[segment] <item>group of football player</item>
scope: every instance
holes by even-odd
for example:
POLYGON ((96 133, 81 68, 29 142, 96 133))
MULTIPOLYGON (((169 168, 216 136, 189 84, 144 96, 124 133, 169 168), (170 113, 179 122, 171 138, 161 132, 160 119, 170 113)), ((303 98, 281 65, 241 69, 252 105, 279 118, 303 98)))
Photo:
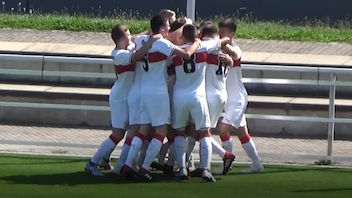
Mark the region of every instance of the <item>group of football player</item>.
POLYGON ((235 159, 233 142, 231 134, 237 136, 252 163, 250 167, 240 172, 247 173, 261 173, 264 169, 248 130, 244 113, 247 106, 247 93, 242 81, 241 64, 242 52, 233 40, 237 29, 235 21, 231 19, 226 19, 219 22, 217 27, 212 21, 205 21, 197 26, 190 19, 183 17, 176 19, 175 12, 166 9, 151 18, 150 22, 151 30, 132 37, 127 26, 119 25, 112 28, 111 37, 117 47, 111 53, 114 63, 114 67, 117 78, 110 92, 109 101, 111 113, 112 134, 101 145, 97 151, 87 164, 85 170, 95 176, 105 176, 98 168, 102 167, 130 179, 141 179, 145 181, 153 181, 152 169, 162 170, 165 174, 177 177, 182 180, 188 180, 192 176, 199 176, 210 182, 216 182, 213 173, 217 172, 225 175, 230 171, 235 159), (110 157, 116 145, 125 138, 120 156, 114 167, 111 166, 110 157), (224 160, 218 171, 211 171, 211 163, 213 153, 218 155, 224 160), (198 169, 194 167, 192 152, 198 140, 200 159, 198 169), (217 132, 221 140, 221 144, 211 136, 217 132))

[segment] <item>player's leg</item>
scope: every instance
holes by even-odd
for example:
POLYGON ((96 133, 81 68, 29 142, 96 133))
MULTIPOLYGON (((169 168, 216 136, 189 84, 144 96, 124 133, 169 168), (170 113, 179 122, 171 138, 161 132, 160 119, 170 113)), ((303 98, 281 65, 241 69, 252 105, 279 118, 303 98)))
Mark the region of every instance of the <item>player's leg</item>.
POLYGON ((97 168, 99 161, 103 159, 104 156, 110 155, 115 148, 118 143, 123 139, 125 133, 125 129, 118 129, 114 128, 112 134, 104 141, 102 143, 95 154, 94 155, 89 161, 86 166, 85 170, 94 176, 103 176, 103 175, 97 168))
POLYGON ((202 177, 203 179, 210 182, 216 182, 215 178, 212 175, 210 171, 211 169, 212 150, 211 135, 209 128, 210 128, 210 120, 208 106, 206 99, 206 97, 197 97, 195 101, 194 99, 195 104, 192 109, 191 112, 191 116, 195 123, 195 129, 198 135, 198 137, 200 145, 200 163, 199 168, 203 170, 202 177))
MULTIPOLYGON (((211 133, 216 128, 220 117, 222 113, 226 103, 226 99, 224 96, 216 94, 207 94, 207 100, 211 125, 211 133)), ((217 154, 222 158, 224 163, 217 169, 213 170, 214 173, 226 175, 230 169, 235 158, 234 154, 230 153, 233 151, 227 151, 212 137, 211 136, 213 151, 217 154)))
POLYGON ((120 157, 118 161, 115 165, 112 171, 112 172, 116 174, 120 174, 120 172, 122 168, 126 161, 129 151, 131 144, 133 136, 134 138, 135 131, 138 131, 139 127, 139 125, 135 125, 130 127, 130 130, 128 130, 126 135, 124 144, 121 151, 120 157))
POLYGON ((223 146, 225 150, 230 152, 233 153, 234 153, 234 146, 230 132, 232 128, 232 126, 223 122, 219 124, 219 135, 223 146))
POLYGON ((163 172, 168 175, 173 176, 174 174, 173 169, 174 171, 174 164, 176 160, 174 145, 174 135, 173 133, 169 133, 167 138, 170 145, 169 147, 168 160, 164 167, 164 168, 163 172))
POLYGON ((240 171, 243 173, 254 173, 261 172, 265 169, 264 168, 262 165, 258 154, 254 143, 249 133, 248 132, 247 126, 243 126, 237 129, 236 130, 236 134, 241 142, 243 149, 244 149, 251 160, 252 161, 252 165, 247 169, 240 171))
POLYGON ((179 168, 179 173, 178 175, 181 180, 188 179, 189 179, 188 174, 188 172, 186 168, 186 154, 185 150, 186 144, 186 140, 184 132, 184 130, 182 130, 178 129, 175 135, 174 146, 176 158, 179 168))
POLYGON ((198 131, 200 146, 200 164, 199 166, 202 171, 202 178, 207 181, 212 182, 216 182, 215 178, 212 175, 210 171, 211 169, 212 148, 211 137, 209 130, 203 130, 205 129, 198 131))
POLYGON ((128 123, 128 110, 127 101, 123 101, 123 102, 113 100, 111 96, 109 99, 109 103, 111 108, 111 121, 113 129, 112 130, 112 134, 104 141, 102 143, 95 154, 94 155, 87 164, 86 168, 85 168, 87 172, 91 173, 93 175, 100 176, 104 175, 97 169, 98 164, 104 157, 112 155, 111 154, 116 146, 124 137, 128 123))
POLYGON ((146 139, 148 135, 149 131, 151 131, 151 126, 148 124, 144 124, 142 125, 141 125, 139 130, 133 138, 131 144, 127 157, 126 161, 122 169, 121 170, 121 174, 124 175, 129 178, 132 176, 133 176, 133 168, 132 170, 133 165, 135 162, 139 153, 142 148, 143 144, 146 139))
MULTIPOLYGON (((164 143, 163 144, 159 153, 157 156, 157 162, 152 162, 151 167, 152 169, 161 170, 163 171, 165 166, 165 159, 167 154, 168 154, 170 146, 171 143, 168 141, 164 143)), ((173 130, 171 126, 168 126, 167 140, 168 139, 169 141, 169 137, 172 133, 173 136, 173 130)))
POLYGON ((195 145, 197 141, 197 133, 195 132, 195 128, 194 123, 190 123, 186 128, 185 133, 187 137, 186 140, 186 166, 188 170, 189 171, 191 172, 195 170, 196 169, 195 166, 193 157, 192 153, 194 149, 195 145))
POLYGON ((152 177, 149 170, 151 163, 152 163, 159 152, 163 143, 163 141, 165 137, 167 134, 167 127, 169 127, 165 124, 160 126, 155 127, 155 134, 150 143, 146 152, 146 155, 144 161, 140 170, 140 173, 143 179, 147 181, 151 181, 152 179, 152 177))

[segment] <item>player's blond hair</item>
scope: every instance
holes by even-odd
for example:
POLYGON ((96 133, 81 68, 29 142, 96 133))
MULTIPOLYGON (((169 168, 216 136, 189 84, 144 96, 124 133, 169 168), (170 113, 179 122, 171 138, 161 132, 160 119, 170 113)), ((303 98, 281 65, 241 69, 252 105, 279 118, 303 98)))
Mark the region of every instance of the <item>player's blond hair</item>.
POLYGON ((169 9, 162 9, 159 13, 162 17, 170 21, 171 18, 176 17, 176 13, 173 11, 169 9))

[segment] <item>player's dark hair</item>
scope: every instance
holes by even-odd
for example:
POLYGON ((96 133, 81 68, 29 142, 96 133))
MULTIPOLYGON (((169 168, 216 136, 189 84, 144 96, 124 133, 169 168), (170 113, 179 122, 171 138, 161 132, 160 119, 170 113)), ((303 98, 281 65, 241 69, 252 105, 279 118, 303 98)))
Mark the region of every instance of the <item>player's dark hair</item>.
POLYGON ((128 28, 126 25, 119 26, 121 25, 117 25, 113 27, 111 31, 111 37, 115 44, 117 45, 120 39, 126 35, 126 30, 127 32, 128 28))
POLYGON ((183 29, 183 33, 182 35, 185 40, 190 42, 194 42, 197 36, 197 30, 196 26, 195 26, 191 24, 187 24, 189 25, 185 25, 183 29))
POLYGON ((156 15, 152 17, 150 22, 151 28, 153 33, 159 33, 159 31, 161 27, 166 25, 167 21, 167 19, 166 19, 160 15, 156 15))
POLYGON ((183 16, 182 18, 177 18, 171 25, 170 23, 170 28, 169 32, 173 32, 180 28, 184 25, 186 24, 186 20, 183 16))
POLYGON ((215 25, 210 21, 204 21, 206 22, 202 22, 200 25, 201 37, 212 37, 217 34, 217 29, 215 25))
POLYGON ((237 26, 235 22, 231 19, 226 19, 224 20, 220 22, 219 22, 218 26, 219 24, 219 28, 226 28, 230 30, 231 31, 236 32, 237 26))

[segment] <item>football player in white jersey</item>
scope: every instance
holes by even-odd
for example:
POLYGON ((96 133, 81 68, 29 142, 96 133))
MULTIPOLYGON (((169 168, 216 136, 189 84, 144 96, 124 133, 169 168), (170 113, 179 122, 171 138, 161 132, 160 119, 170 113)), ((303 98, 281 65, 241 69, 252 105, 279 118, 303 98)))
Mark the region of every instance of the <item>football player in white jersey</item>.
POLYGON ((109 156, 119 142, 124 138, 128 125, 128 110, 127 99, 129 91, 134 79, 135 62, 144 56, 155 40, 159 39, 158 35, 154 36, 140 49, 135 52, 127 50, 131 40, 130 32, 126 26, 115 26, 111 32, 111 37, 117 47, 111 52, 114 62, 114 67, 117 79, 112 88, 109 97, 109 101, 111 112, 112 133, 101 145, 95 154, 86 165, 85 170, 92 175, 97 176, 104 176, 97 168, 99 161, 105 156, 109 156))
POLYGON ((228 71, 226 83, 227 94, 228 96, 227 102, 225 108, 225 115, 220 125, 219 130, 219 134, 225 149, 233 153, 233 144, 230 133, 231 130, 234 130, 242 144, 242 146, 251 160, 252 160, 252 164, 249 168, 242 171, 244 173, 250 173, 261 172, 265 169, 262 165, 259 157, 254 143, 248 131, 245 116, 244 114, 247 106, 247 99, 248 95, 244 85, 242 81, 241 60, 242 52, 239 47, 232 40, 234 37, 237 27, 235 22, 231 19, 227 19, 219 22, 219 31, 220 37, 227 37, 231 38, 231 44, 224 47, 223 51, 228 54, 233 58, 234 63, 233 67, 229 68, 228 71))
MULTIPOLYGON (((152 162, 151 167, 157 170, 162 170, 165 174, 170 175, 174 175, 173 168, 175 159, 174 154, 174 135, 172 127, 169 127, 169 131, 167 135, 167 141, 163 144, 158 157, 158 162, 152 162), (168 160, 165 164, 165 158, 168 151, 169 151, 168 156, 168 160)), ((193 23, 184 17, 177 18, 170 26, 170 29, 167 38, 169 41, 176 45, 181 45, 183 41, 182 40, 182 34, 183 26, 187 24, 193 23)), ((173 90, 176 78, 175 75, 175 68, 172 62, 172 57, 170 57, 167 64, 168 66, 168 89, 170 101, 172 107, 173 90)), ((172 112, 172 108, 170 109, 172 112)))
MULTIPOLYGON (((208 55, 205 83, 206 91, 206 95, 209 111, 211 127, 211 131, 215 129, 222 112, 223 112, 227 100, 226 83, 226 79, 228 67, 232 66, 233 62, 231 57, 229 55, 222 53, 220 49, 209 54, 208 55)), ((221 156, 224 162, 220 172, 225 175, 226 175, 230 169, 235 157, 231 152, 224 150, 218 142, 213 138, 211 138, 212 141, 213 151, 221 156)), ((213 40, 218 38, 216 26, 210 21, 206 21, 201 24, 200 28, 201 32, 200 34, 202 40, 213 40)))
MULTIPOLYGON (((194 123, 200 144, 200 167, 202 170, 202 176, 204 180, 212 182, 216 181, 213 177, 210 171, 210 166, 212 151, 211 141, 209 129, 210 125, 210 120, 205 90, 205 74, 206 70, 208 53, 220 50, 221 48, 221 42, 218 38, 217 40, 202 42, 196 51, 192 56, 190 60, 185 60, 178 56, 173 59, 176 72, 176 82, 174 87, 173 102, 173 106, 172 127, 177 130, 177 135, 174 142, 176 154, 176 159, 180 167, 179 177, 182 179, 189 179, 186 167, 186 161, 185 144, 186 146, 185 130, 191 119, 194 123)), ((186 25, 183 29, 182 37, 185 44, 179 47, 185 48, 194 42, 197 34, 197 28, 193 25, 186 25)), ((226 42, 224 38, 224 43, 229 42, 229 38, 226 42)))
MULTIPOLYGON (((120 174, 121 169, 124 164, 126 160, 133 136, 138 132, 140 124, 140 103, 141 81, 141 77, 146 59, 144 58, 135 61, 135 74, 134 81, 131 87, 128 95, 129 125, 128 136, 126 136, 126 140, 124 145, 123 145, 120 157, 117 163, 114 167, 112 171, 113 173, 120 174)), ((146 43, 147 43, 150 37, 149 35, 140 35, 134 38, 135 45, 135 49, 138 50, 146 43)))
MULTIPOLYGON (((146 181, 151 181, 152 177, 149 170, 150 165, 159 152, 163 142, 164 138, 167 134, 167 129, 170 122, 170 104, 166 78, 167 74, 166 62, 168 57, 172 55, 177 55, 186 58, 190 58, 199 45, 200 41, 198 40, 185 50, 181 49, 162 37, 161 39, 157 40, 148 51, 147 60, 147 64, 143 67, 144 71, 142 74, 141 99, 141 127, 139 131, 133 139, 131 145, 126 162, 121 171, 122 174, 129 178, 134 175, 132 168, 133 161, 134 161, 142 146, 143 141, 151 130, 151 127, 155 127, 155 134, 148 147, 145 158, 139 173, 142 179, 146 181)), ((170 28, 168 20, 159 15, 151 17, 151 27, 153 35, 160 34, 164 37, 167 37, 170 28)))

